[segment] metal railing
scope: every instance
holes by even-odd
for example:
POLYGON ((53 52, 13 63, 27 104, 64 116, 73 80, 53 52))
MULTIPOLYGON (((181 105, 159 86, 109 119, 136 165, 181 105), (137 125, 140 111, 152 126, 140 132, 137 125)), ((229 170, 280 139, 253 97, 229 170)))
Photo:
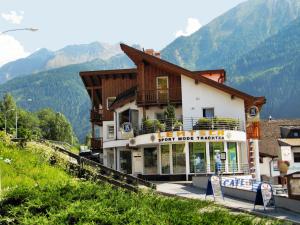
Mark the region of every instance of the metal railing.
POLYGON ((242 174, 247 175, 245 174, 250 174, 249 165, 246 163, 228 163, 228 165, 224 163, 223 163, 220 165, 207 163, 199 163, 201 164, 194 165, 192 169, 193 173, 197 176, 197 175, 210 174, 231 174, 233 175, 238 174, 242 174))
POLYGON ((156 185, 150 182, 134 176, 112 169, 92 160, 78 155, 70 151, 63 145, 58 142, 51 141, 45 140, 40 141, 42 142, 51 144, 54 149, 66 155, 70 158, 69 163, 69 172, 73 173, 76 175, 87 179, 100 180, 107 182, 119 187, 125 188, 128 190, 138 192, 138 185, 142 185, 148 187, 152 189, 156 189, 156 185))
POLYGON ((180 103, 182 102, 181 93, 181 87, 176 87, 178 88, 160 89, 140 90, 139 89, 136 93, 136 100, 138 105, 145 104, 159 104, 176 103, 180 103))
POLYGON ((135 133, 142 134, 161 132, 172 131, 178 131, 185 130, 183 131, 196 130, 230 130, 245 131, 243 121, 238 119, 228 118, 182 118, 180 119, 167 119, 159 120, 147 119, 142 121, 142 125, 138 132, 136 130, 135 133))

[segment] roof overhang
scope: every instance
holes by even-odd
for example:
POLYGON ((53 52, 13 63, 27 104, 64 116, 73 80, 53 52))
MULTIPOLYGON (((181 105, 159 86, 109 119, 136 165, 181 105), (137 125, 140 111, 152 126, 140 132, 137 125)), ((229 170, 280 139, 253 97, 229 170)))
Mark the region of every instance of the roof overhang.
POLYGON ((290 138, 286 139, 278 139, 278 144, 281 146, 287 146, 296 147, 300 147, 300 138, 290 138))
MULTIPOLYGON (((201 82, 208 85, 225 92, 233 96, 240 97, 238 98, 244 99, 247 105, 254 105, 261 106, 266 103, 265 97, 255 97, 223 84, 214 81, 208 78, 195 74, 195 72, 188 70, 166 61, 157 57, 151 55, 122 43, 120 43, 121 48, 130 59, 138 66, 140 63, 147 62, 153 65, 178 75, 184 75, 193 79, 197 82, 201 82)), ((217 70, 220 71, 224 71, 224 75, 226 70, 217 70)))

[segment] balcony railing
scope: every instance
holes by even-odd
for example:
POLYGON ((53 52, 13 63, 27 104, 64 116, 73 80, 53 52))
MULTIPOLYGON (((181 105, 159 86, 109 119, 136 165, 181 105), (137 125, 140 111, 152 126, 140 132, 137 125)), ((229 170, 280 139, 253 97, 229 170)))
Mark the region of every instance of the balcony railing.
POLYGON ((101 150, 103 147, 103 139, 101 138, 91 138, 91 149, 94 150, 101 150))
POLYGON ((154 120, 149 119, 143 120, 140 130, 135 133, 143 134, 159 132, 173 131, 177 131, 184 130, 186 131, 191 130, 228 130, 245 131, 243 121, 238 119, 228 118, 182 118, 180 119, 174 119, 154 120))
POLYGON ((224 161, 223 163, 219 165, 207 163, 208 164, 201 164, 195 165, 191 168, 193 173, 197 175, 198 174, 208 174, 212 173, 227 174, 250 174, 249 165, 246 163, 229 163, 226 165, 224 161))
POLYGON ((91 110, 91 112, 90 116, 91 122, 102 122, 103 118, 103 110, 101 109, 97 109, 99 110, 91 110))
POLYGON ((137 97, 136 97, 138 106, 139 105, 150 105, 163 104, 174 103, 172 104, 180 103, 182 102, 181 93, 181 87, 177 87, 179 88, 160 89, 142 90, 137 91, 137 97))

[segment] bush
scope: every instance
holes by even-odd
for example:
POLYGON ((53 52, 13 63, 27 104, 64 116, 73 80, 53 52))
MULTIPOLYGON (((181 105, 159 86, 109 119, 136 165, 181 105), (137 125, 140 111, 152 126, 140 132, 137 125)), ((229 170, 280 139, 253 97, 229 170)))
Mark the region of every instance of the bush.
POLYGON ((158 120, 151 120, 147 118, 145 119, 143 119, 143 133, 153 133, 158 132, 165 131, 165 124, 162 123, 158 120))
POLYGON ((11 140, 10 136, 5 133, 5 131, 0 131, 0 141, 6 144, 9 144, 11 140))

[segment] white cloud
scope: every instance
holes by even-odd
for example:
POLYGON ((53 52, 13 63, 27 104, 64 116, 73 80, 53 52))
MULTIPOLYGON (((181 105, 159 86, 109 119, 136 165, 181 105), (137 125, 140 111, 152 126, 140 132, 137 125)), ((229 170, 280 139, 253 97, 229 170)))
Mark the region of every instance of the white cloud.
POLYGON ((188 36, 195 32, 196 31, 201 27, 201 25, 198 19, 194 18, 188 18, 187 23, 187 25, 184 31, 182 30, 178 30, 175 34, 176 37, 183 36, 188 36))
POLYGON ((23 58, 29 55, 24 49, 24 48, 19 41, 18 41, 13 37, 9 35, 0 35, 0 66, 4 65, 4 64, 17 59, 22 58, 23 58))
POLYGON ((5 20, 14 24, 20 24, 22 22, 24 15, 24 11, 18 11, 20 12, 15 11, 11 11, 7 13, 1 13, 2 18, 5 20))

